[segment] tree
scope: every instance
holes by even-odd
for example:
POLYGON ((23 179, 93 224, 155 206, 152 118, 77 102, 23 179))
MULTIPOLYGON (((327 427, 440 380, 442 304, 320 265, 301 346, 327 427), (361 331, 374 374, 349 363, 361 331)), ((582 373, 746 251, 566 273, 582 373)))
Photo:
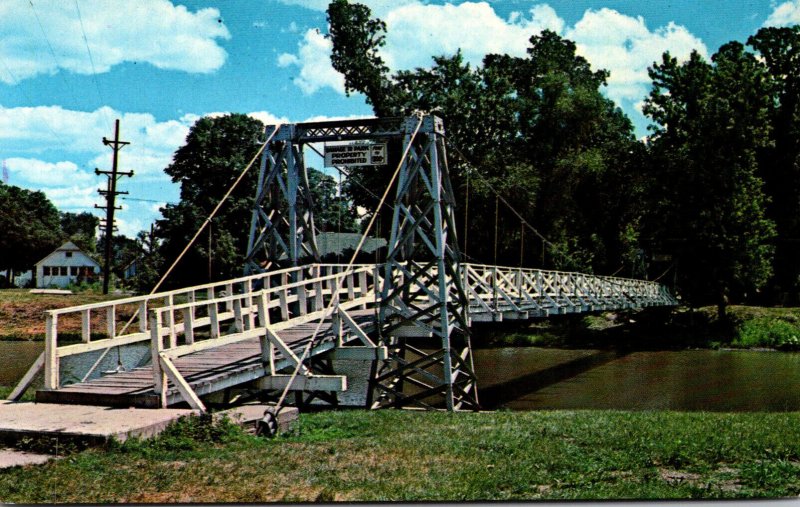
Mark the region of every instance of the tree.
POLYGON ((322 232, 355 232, 359 230, 355 217, 355 211, 345 197, 338 195, 338 184, 333 177, 313 168, 307 169, 312 198, 314 206, 314 213, 315 227, 322 232))
MULTIPOLYGON (((463 223, 469 221, 469 255, 475 260, 490 262, 506 263, 516 263, 520 257, 520 241, 528 244, 523 253, 526 263, 602 271, 614 270, 637 246, 640 200, 638 169, 643 152, 633 135, 632 123, 600 91, 609 74, 603 70, 592 70, 588 62, 576 54, 576 44, 549 31, 531 37, 527 57, 488 55, 477 69, 464 62, 460 51, 450 56, 433 56, 431 67, 391 74, 379 54, 387 27, 363 5, 336 0, 328 8, 333 67, 344 75, 348 92, 362 92, 378 117, 406 115, 417 109, 434 113, 444 119, 450 157, 450 173, 456 192, 456 203, 469 203, 469 209, 456 213, 463 223), (521 227, 519 219, 502 204, 496 208, 496 197, 489 184, 549 241, 542 244, 532 231, 521 227), (494 245, 494 230, 499 229, 498 244, 494 245), (544 249, 548 253, 544 262, 538 254, 544 249), (635 182, 637 190, 631 191, 629 182, 635 182)), ((364 167, 347 179, 346 191, 356 205, 373 211, 389 177, 386 172, 364 167)), ((394 163, 399 162, 399 149, 394 149, 394 163)))
MULTIPOLYGON (((165 219, 157 221, 156 235, 162 242, 159 253, 168 264, 176 259, 260 147, 264 126, 260 121, 242 114, 231 114, 226 116, 201 118, 191 128, 184 145, 177 150, 170 165, 165 170, 175 183, 180 183, 180 203, 170 204, 160 210, 165 219)), ((204 279, 219 280, 240 275, 247 246, 249 227, 258 175, 257 164, 239 184, 224 206, 209 225, 206 232, 187 253, 170 278, 171 284, 197 284, 204 279)))
POLYGON ((778 235, 776 243, 774 286, 778 293, 792 294, 795 301, 800 300, 800 213, 800 25, 791 27, 767 27, 760 30, 746 42, 760 54, 768 71, 766 78, 770 97, 771 143, 761 149, 759 158, 760 174, 766 185, 766 190, 772 200, 768 207, 769 214, 776 224, 778 235))
POLYGON ((0 269, 11 269, 16 271, 27 270, 58 246, 62 238, 57 209, 47 198, 43 192, 26 190, 21 188, 0 183, 0 231, 4 231, 0 235, 0 269))
POLYGON ((99 224, 99 219, 95 216, 88 212, 75 213, 69 212, 60 212, 60 224, 63 235, 70 241, 74 243, 85 252, 91 254, 96 253, 97 242, 96 235, 97 228, 99 224))
POLYGON ((709 64, 695 51, 683 65, 667 53, 650 71, 653 89, 643 109, 657 124, 650 139, 654 160, 661 173, 650 180, 654 183, 649 236, 654 246, 671 253, 678 259, 680 270, 679 286, 694 304, 715 300, 722 318, 729 298, 734 295, 740 298, 763 287, 770 275, 774 224, 765 214, 767 199, 763 190, 763 182, 758 176, 757 152, 769 144, 769 95, 766 89, 765 66, 736 41, 722 46, 709 64))

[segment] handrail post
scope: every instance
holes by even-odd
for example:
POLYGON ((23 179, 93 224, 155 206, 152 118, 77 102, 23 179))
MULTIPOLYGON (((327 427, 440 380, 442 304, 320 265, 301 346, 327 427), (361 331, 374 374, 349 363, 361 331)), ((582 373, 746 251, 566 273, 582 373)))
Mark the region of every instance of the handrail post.
POLYGON ((46 311, 46 319, 45 362, 45 372, 44 387, 48 390, 55 390, 59 388, 60 382, 59 359, 57 353, 57 330, 58 316, 46 311))
POLYGON ((492 277, 493 299, 494 311, 497 312, 498 310, 498 298, 497 275, 497 266, 492 266, 491 270, 492 272, 492 277))
POLYGON ((154 391, 160 398, 159 404, 161 408, 166 408, 167 404, 166 394, 167 388, 167 378, 165 373, 161 367, 160 356, 163 349, 163 342, 161 332, 162 317, 159 309, 151 310, 150 319, 151 349, 151 358, 154 387, 154 391))

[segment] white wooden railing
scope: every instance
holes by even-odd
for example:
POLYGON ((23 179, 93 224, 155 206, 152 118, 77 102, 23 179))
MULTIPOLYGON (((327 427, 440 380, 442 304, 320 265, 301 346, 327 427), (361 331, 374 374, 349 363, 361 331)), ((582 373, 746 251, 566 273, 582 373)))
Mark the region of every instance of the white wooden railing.
MULTIPOLYGON (((40 370, 44 368, 44 388, 52 390, 60 387, 59 359, 72 355, 103 351, 100 357, 84 376, 84 380, 92 374, 107 351, 134 343, 150 341, 156 389, 165 385, 165 362, 186 354, 258 336, 281 349, 276 339, 271 341, 266 326, 274 331, 331 316, 332 307, 346 312, 349 308, 365 308, 378 302, 382 281, 383 265, 357 265, 346 271, 347 266, 336 264, 313 264, 148 295, 45 311, 46 331, 45 350, 10 395, 9 399, 19 399, 40 370), (64 343, 60 338, 60 322, 81 319, 80 343, 64 343), (92 333, 93 316, 99 316, 103 333, 92 333)), ((634 279, 588 275, 577 273, 471 264, 462 264, 460 274, 469 302, 469 315, 474 320, 498 320, 498 315, 516 312, 523 318, 560 313, 678 304, 665 287, 655 282, 634 279)), ((270 359, 265 347, 265 361, 270 359)))
POLYGON ((503 312, 516 312, 527 313, 527 317, 544 316, 552 314, 588 311, 676 305, 677 301, 664 286, 656 282, 626 278, 589 275, 581 273, 472 264, 463 264, 462 269, 463 283, 469 302, 471 317, 480 317, 482 313, 494 321, 503 312))
MULTIPOLYGON (((183 332, 185 309, 176 305, 196 303, 199 308, 205 301, 218 300, 216 314, 200 316, 194 326, 202 325, 214 317, 218 324, 239 317, 234 306, 239 305, 242 309, 241 317, 252 323, 255 318, 253 299, 260 290, 265 289, 274 300, 269 308, 278 307, 283 320, 291 317, 290 305, 295 305, 300 312, 316 308, 324 294, 330 294, 333 281, 330 276, 345 271, 346 265, 326 264, 283 269, 239 278, 147 295, 45 311, 46 329, 45 350, 37 359, 8 398, 18 400, 39 372, 44 369, 44 389, 58 389, 60 385, 60 359, 68 356, 99 351, 106 352, 118 347, 151 340, 148 311, 161 307, 172 310, 162 315, 162 324, 174 324, 171 336, 183 332), (80 318, 81 326, 79 343, 65 343, 63 322, 80 318), (320 290, 299 290, 308 283, 326 285, 320 290), (98 315, 103 332, 93 332, 92 321, 98 315), (230 301, 220 301, 220 297, 233 296, 230 301), (299 280, 292 285, 291 280, 299 280)), ((366 290, 368 273, 375 272, 375 265, 354 266, 354 274, 344 281, 343 291, 349 297, 366 290)), ((82 378, 87 379, 102 361, 102 355, 82 378)))

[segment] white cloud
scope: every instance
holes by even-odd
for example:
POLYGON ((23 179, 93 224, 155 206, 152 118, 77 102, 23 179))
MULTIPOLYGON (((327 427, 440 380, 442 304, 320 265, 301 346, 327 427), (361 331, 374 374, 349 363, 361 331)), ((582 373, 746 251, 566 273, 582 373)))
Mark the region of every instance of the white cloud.
POLYGON ((281 124, 285 124, 290 122, 289 118, 283 117, 279 117, 267 111, 256 111, 248 113, 248 116, 260 120, 265 126, 281 124))
POLYGON ((294 55, 286 53, 279 55, 278 60, 279 66, 284 67, 295 65, 300 68, 300 74, 292 81, 306 94, 311 94, 324 87, 328 87, 344 95, 344 77, 332 68, 330 61, 332 46, 331 41, 327 39, 316 29, 308 29, 304 35, 302 40, 299 44, 298 54, 294 55))
POLYGON ((91 171, 96 167, 110 169, 112 150, 102 144, 102 137, 112 137, 108 122, 115 118, 120 118, 120 138, 131 143, 120 151, 121 170, 134 170, 137 176, 154 179, 166 179, 162 171, 171 161, 171 156, 178 147, 183 144, 193 121, 191 115, 177 120, 158 122, 151 114, 133 113, 119 113, 106 106, 91 112, 69 110, 56 106, 6 108, 0 107, 0 146, 4 151, 19 154, 41 154, 55 150, 72 155, 77 159, 86 160, 91 171))
POLYGON ((772 12, 762 26, 774 26, 778 27, 783 26, 788 26, 796 24, 800 24, 800 0, 791 0, 783 2, 779 5, 775 5, 772 12))
POLYGON ((0 80, 9 84, 41 74, 54 74, 61 69, 80 74, 89 74, 93 72, 81 26, 81 20, 96 72, 101 73, 107 72, 115 65, 125 62, 146 62, 158 68, 196 73, 208 73, 220 68, 228 55, 217 43, 217 39, 229 39, 230 35, 216 8, 206 8, 191 12, 185 7, 163 0, 115 3, 111 9, 106 0, 79 0, 80 18, 74 2, 52 1, 31 3, 27 0, 6 0, 0 3, 0 41, 0 56, 7 67, 0 68, 0 80))
MULTIPOLYGON (((372 13, 372 17, 378 17, 382 19, 393 9, 403 5, 414 3, 419 3, 418 0, 367 0, 358 2, 368 6, 372 13)), ((326 12, 329 4, 331 0, 278 0, 281 4, 299 6, 311 10, 321 12, 326 12)))
MULTIPOLYGON (((415 0, 369 3, 375 14, 385 20, 387 26, 386 43, 380 53, 392 71, 431 65, 431 55, 452 55, 460 48, 466 60, 475 65, 479 64, 487 53, 506 53, 517 56, 524 56, 530 36, 547 28, 559 32, 563 30, 564 22, 548 4, 537 4, 525 15, 515 11, 508 20, 502 19, 487 2, 467 2, 459 4, 431 5, 415 0)), ((327 87, 344 94, 344 78, 330 65, 331 42, 315 28, 305 32, 296 54, 286 53, 279 55, 277 62, 280 67, 297 66, 301 71, 294 82, 307 95, 327 87)), ((282 0, 286 3, 297 4, 292 0, 282 0)))
POLYGON ((704 43, 684 27, 671 22, 652 31, 648 29, 643 18, 627 16, 608 8, 598 10, 587 10, 582 18, 570 29, 566 31, 565 37, 576 42, 578 53, 587 58, 595 69, 603 68, 610 71, 607 93, 610 98, 620 104, 624 101, 637 103, 649 92, 650 81, 646 68, 661 60, 661 56, 666 50, 681 61, 688 58, 692 50, 696 49, 704 58, 709 55, 704 43))
POLYGON ((85 183, 93 179, 92 175, 80 170, 76 164, 70 161, 64 161, 52 163, 36 159, 15 157, 4 160, 10 173, 11 182, 17 185, 27 183, 28 185, 50 187, 78 183, 85 183))
POLYGON ((88 208, 93 209, 94 205, 100 202, 97 190, 97 186, 90 184, 88 185, 74 185, 61 187, 38 189, 43 191, 59 210, 63 211, 70 210, 85 210, 88 208))
POLYGON ((392 10, 386 17, 387 30, 386 45, 382 53, 389 67, 394 70, 413 68, 419 66, 429 66, 433 55, 452 55, 460 48, 466 60, 474 64, 479 64, 487 53, 505 53, 516 56, 524 55, 531 35, 545 28, 560 30, 564 23, 547 4, 538 4, 530 10, 528 19, 520 13, 515 13, 507 20, 500 17, 487 2, 467 2, 460 4, 426 5, 416 2, 392 10))

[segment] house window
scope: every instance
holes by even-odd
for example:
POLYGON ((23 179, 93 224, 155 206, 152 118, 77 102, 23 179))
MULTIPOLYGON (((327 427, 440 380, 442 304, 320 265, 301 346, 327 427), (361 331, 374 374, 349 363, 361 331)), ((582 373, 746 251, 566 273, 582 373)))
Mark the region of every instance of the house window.
POLYGON ((68 267, 66 266, 61 266, 60 269, 60 275, 63 276, 68 276, 68 267))
POLYGON ((79 274, 79 267, 77 266, 74 266, 70 267, 70 275, 73 276, 78 276, 79 274))
POLYGON ((71 258, 73 254, 74 253, 70 251, 68 251, 64 253, 67 258, 71 258))
POLYGON ((43 269, 43 276, 50 276, 51 272, 51 270, 49 266, 44 266, 43 269))

